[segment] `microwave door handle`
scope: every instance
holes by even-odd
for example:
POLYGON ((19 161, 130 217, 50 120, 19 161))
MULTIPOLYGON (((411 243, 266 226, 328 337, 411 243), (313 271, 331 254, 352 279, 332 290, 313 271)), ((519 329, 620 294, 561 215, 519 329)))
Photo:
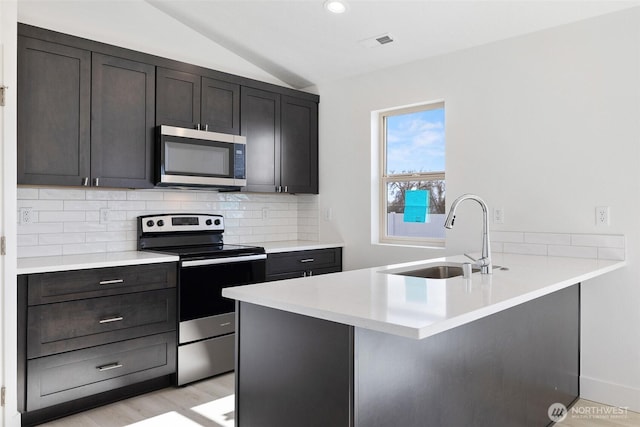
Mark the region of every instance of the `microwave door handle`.
POLYGON ((257 254, 259 255, 254 255, 222 258, 208 259, 198 260, 182 261, 181 265, 184 269, 184 267, 191 267, 212 265, 221 264, 225 264, 258 260, 266 259, 268 255, 264 254, 257 254))

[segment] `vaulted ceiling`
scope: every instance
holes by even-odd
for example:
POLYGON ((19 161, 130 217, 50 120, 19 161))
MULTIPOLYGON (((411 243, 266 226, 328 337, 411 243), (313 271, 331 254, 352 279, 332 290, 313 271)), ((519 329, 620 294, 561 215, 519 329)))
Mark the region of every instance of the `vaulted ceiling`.
POLYGON ((293 87, 302 88, 367 72, 517 36, 633 7, 640 7, 640 1, 530 0, 526 1, 454 0, 389 0, 385 1, 347 0, 348 11, 340 15, 331 14, 324 9, 322 0, 257 1, 239 0, 145 0, 150 4, 293 87), (365 41, 388 33, 394 39, 392 43, 367 47, 365 41))

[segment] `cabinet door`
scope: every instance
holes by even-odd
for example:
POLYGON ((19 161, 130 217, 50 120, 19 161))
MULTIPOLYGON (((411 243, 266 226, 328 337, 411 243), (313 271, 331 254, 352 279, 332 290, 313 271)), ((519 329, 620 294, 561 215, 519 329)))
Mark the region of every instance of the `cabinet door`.
POLYGON ((280 183, 280 95, 273 93, 250 88, 242 87, 241 92, 241 134, 247 138, 246 159, 247 191, 275 192, 280 183))
POLYGON ((99 186, 141 188, 149 188, 154 186, 152 165, 155 110, 155 66, 96 53, 92 55, 92 112, 91 135, 91 165, 92 185, 99 186))
POLYGON ((283 96, 282 101, 281 140, 281 184, 286 192, 293 193, 318 193, 318 106, 315 102, 283 96))
POLYGON ((19 36, 18 43, 18 141, 17 147, 18 166, 17 184, 74 185, 82 185, 83 178, 90 176, 90 144, 91 56, 89 51, 19 36))
POLYGON ((210 131, 240 135, 240 89, 239 85, 203 77, 202 84, 201 125, 208 125, 208 130, 210 131))
POLYGON ((157 68, 157 74, 156 97, 156 125, 168 125, 189 128, 194 128, 197 123, 200 123, 200 108, 201 80, 200 76, 189 73, 162 68, 157 68))

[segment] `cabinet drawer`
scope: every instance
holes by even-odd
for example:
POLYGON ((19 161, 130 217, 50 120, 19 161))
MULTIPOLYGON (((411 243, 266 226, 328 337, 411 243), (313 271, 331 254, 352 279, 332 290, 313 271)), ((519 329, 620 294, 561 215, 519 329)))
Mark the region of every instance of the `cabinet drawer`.
POLYGON ((51 273, 32 274, 28 276, 28 305, 51 303, 103 296, 137 292, 155 289, 176 287, 177 263, 145 264, 144 265, 68 271, 51 273))
POLYGON ((27 357, 31 358, 134 338, 169 331, 176 329, 176 289, 153 291, 34 306, 28 307, 27 357))
POLYGON ((118 388, 175 372, 176 350, 175 333, 166 333, 66 353, 30 360, 27 366, 27 411, 30 411, 118 388))
POLYGON ((341 268, 342 263, 341 258, 342 248, 332 248, 326 249, 300 251, 269 254, 267 260, 267 275, 275 275, 277 274, 307 271, 325 268, 337 267, 341 268))

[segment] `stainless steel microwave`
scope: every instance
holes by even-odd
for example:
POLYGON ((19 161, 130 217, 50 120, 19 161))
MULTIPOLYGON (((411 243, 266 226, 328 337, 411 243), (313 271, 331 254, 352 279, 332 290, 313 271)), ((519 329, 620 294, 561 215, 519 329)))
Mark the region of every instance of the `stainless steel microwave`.
POLYGON ((229 189, 238 189, 246 185, 246 138, 242 136, 162 125, 157 127, 158 142, 156 156, 156 186, 202 186, 229 189))

